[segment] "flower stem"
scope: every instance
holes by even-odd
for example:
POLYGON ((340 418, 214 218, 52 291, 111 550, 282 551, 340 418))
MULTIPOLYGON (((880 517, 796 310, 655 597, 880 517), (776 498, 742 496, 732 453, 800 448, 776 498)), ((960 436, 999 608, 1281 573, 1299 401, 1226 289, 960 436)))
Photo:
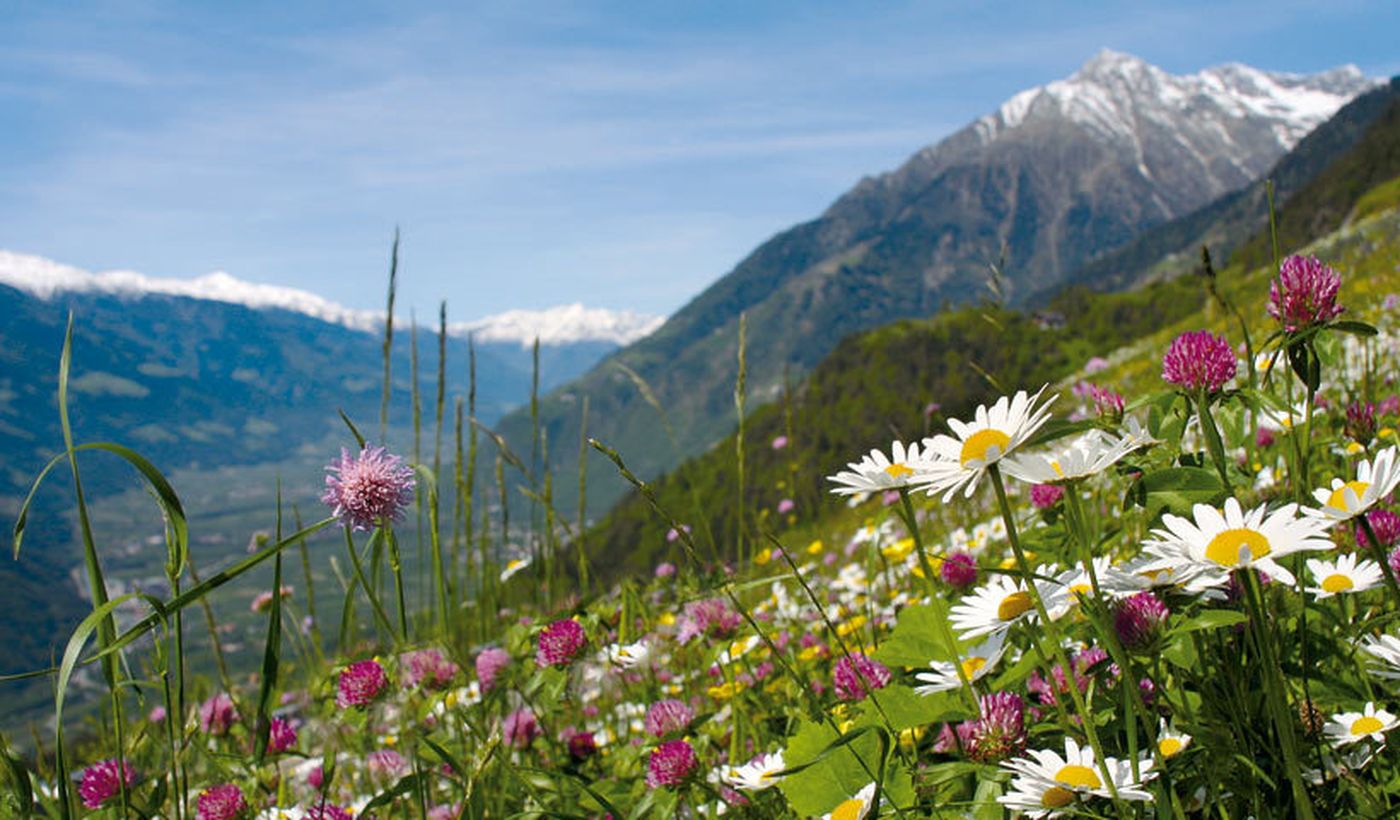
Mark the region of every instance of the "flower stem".
MULTIPOLYGON (((924 574, 930 601, 938 599, 938 592, 931 563, 928 558, 909 496, 907 487, 901 487, 899 491, 901 502, 900 510, 907 530, 914 542, 915 550, 922 570, 924 574)), ((936 618, 939 624, 942 638, 949 652, 963 692, 974 716, 980 714, 979 702, 963 663, 959 642, 953 633, 947 617, 936 618)))
POLYGON ((1285 769, 1294 795, 1296 816, 1310 820, 1314 817, 1311 802, 1301 776, 1301 762, 1298 752, 1293 714, 1288 708, 1282 675, 1275 652, 1272 637, 1267 630, 1266 615, 1257 573, 1251 567, 1243 571, 1248 606, 1250 610, 1250 627, 1258 652, 1258 659, 1263 668, 1266 700, 1270 706, 1284 760, 1285 769))
POLYGON ((1071 698, 1095 757, 1096 763, 1120 815, 1127 816, 1127 810, 1119 798, 1116 785, 1109 770, 1092 716, 1079 689, 1070 660, 1060 639, 1059 631, 1044 604, 1020 542, 998 464, 992 463, 988 468, 1008 537, 1023 581, 1058 661, 1065 673, 1071 698))

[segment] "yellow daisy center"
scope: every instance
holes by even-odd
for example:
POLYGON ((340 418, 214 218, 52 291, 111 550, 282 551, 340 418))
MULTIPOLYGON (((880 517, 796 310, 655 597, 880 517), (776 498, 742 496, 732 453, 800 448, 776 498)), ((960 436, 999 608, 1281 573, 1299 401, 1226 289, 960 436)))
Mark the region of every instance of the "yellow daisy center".
POLYGON ((1321 586, 1324 591, 1331 593, 1337 593, 1354 588, 1354 583, 1349 576, 1339 573, 1334 573, 1323 580, 1321 586))
POLYGON ((1347 510, 1345 495, 1347 489, 1354 491, 1358 501, 1370 486, 1368 482, 1353 480, 1343 485, 1332 492, 1327 502, 1327 506, 1343 512, 1347 510))
POLYGON ((1006 596, 998 606, 997 615, 1000 620, 1007 621, 1013 620, 1032 608, 1034 604, 1029 594, 1024 591, 1016 591, 1006 596))
POLYGON ((1160 753, 1164 758, 1174 756, 1182 750, 1184 745, 1180 739, 1171 737, 1160 739, 1158 747, 1160 753))
POLYGON ((858 820, 865 806, 864 802, 858 798, 851 798, 844 801, 833 810, 830 816, 832 820, 858 820))
POLYGON ((899 480, 914 473, 913 469, 902 463, 892 463, 883 470, 891 478, 895 480, 899 480))
POLYGON ((971 679, 981 670, 985 667, 987 660, 981 657, 970 657, 961 662, 962 671, 967 678, 971 679))
POLYGON ((1092 588, 1090 584, 1084 583, 1079 583, 1070 586, 1069 590, 1072 595, 1080 596, 1078 595, 1089 596, 1092 592, 1092 588))
POLYGON ((1238 563, 1241 546, 1247 548, 1250 554, 1251 560, 1256 560, 1270 554, 1271 548, 1268 540, 1262 533, 1248 528, 1226 529, 1211 539, 1205 550, 1206 558, 1224 566, 1234 566, 1238 563))
POLYGON ((1352 723, 1351 732, 1354 735, 1365 735, 1380 731, 1383 727, 1382 721, 1372 716, 1364 716, 1352 723))
POLYGON ((994 447, 1003 455, 1010 443, 1010 437, 1005 433, 999 430, 988 428, 976 432, 964 441, 960 453, 960 462, 964 466, 975 460, 986 461, 989 451, 994 447))
POLYGON ((1051 460, 1049 463, 1056 475, 1062 478, 1064 477, 1064 472, 1058 460, 1051 460))
POLYGON ((1086 788, 1098 788, 1102 786, 1102 781, 1093 769, 1081 765, 1071 764, 1063 767, 1056 773, 1054 780, 1072 786, 1086 788))
POLYGON ((1068 805, 1074 801, 1074 793, 1061 787, 1055 786, 1046 790, 1042 795, 1041 804, 1043 808, 1061 808, 1068 805))

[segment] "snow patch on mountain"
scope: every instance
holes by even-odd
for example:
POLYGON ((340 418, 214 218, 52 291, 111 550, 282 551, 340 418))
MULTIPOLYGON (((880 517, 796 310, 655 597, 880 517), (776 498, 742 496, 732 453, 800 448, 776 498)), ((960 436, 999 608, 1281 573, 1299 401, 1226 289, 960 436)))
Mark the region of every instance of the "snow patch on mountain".
POLYGON ((487 342, 517 343, 528 347, 536 338, 543 345, 558 345, 582 341, 606 341, 622 346, 650 334, 664 323, 664 318, 625 310, 620 311, 588 307, 575 303, 542 310, 511 310, 474 322, 453 326, 452 331, 460 335, 472 334, 477 340, 487 342))
MULTIPOLYGON (((380 332, 384 322, 384 312, 349 308, 304 290, 241 280, 221 270, 191 279, 154 277, 128 270, 91 272, 38 256, 0 250, 0 283, 47 300, 65 292, 92 293, 131 298, 157 294, 236 304, 256 309, 283 309, 366 332, 380 332)), ((474 321, 449 326, 450 335, 473 336, 482 342, 513 343, 529 347, 537 337, 542 345, 563 345, 581 342, 605 342, 622 346, 653 332, 665 318, 624 310, 617 311, 574 304, 539 310, 513 310, 474 321)))

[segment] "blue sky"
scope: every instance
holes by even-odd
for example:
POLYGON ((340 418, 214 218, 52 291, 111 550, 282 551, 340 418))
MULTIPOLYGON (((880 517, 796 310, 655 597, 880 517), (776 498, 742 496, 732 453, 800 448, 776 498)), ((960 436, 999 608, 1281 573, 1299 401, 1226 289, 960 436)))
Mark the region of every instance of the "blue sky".
POLYGON ((0 5, 0 247, 93 269, 128 268, 159 276, 192 276, 221 268, 241 278, 306 288, 354 307, 380 307, 392 231, 403 227, 402 303, 430 315, 441 297, 457 321, 516 307, 538 308, 570 302, 664 313, 677 309, 776 231, 814 217, 862 176, 887 170, 1023 89, 1069 75, 1102 46, 1128 51, 1178 74, 1229 61, 1304 73, 1352 62, 1376 77, 1400 73, 1400 2, 1010 3, 794 2, 488 2, 465 4, 314 2, 179 3, 144 0, 95 4, 9 0, 0 5))

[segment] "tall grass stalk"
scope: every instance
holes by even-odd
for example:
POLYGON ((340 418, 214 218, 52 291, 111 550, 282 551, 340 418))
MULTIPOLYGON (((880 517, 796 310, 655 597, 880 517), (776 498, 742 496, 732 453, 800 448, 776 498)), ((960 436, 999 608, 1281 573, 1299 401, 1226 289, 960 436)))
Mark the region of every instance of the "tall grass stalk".
POLYGON ((586 597, 589 590, 589 570, 586 541, 587 525, 587 477, 589 398, 585 393, 581 404, 578 464, 578 502, 576 535, 577 565, 580 593, 586 597))
MULTIPOLYGON (((437 339, 437 374, 435 404, 434 449, 432 469, 436 491, 436 482, 440 480, 442 474, 441 469, 446 386, 447 320, 447 304, 445 300, 440 302, 439 311, 439 323, 437 339)), ((440 516, 440 511, 436 507, 438 497, 435 491, 430 514, 430 524, 435 528, 432 533, 432 542, 440 552, 441 532, 436 529, 440 516)), ((437 575, 434 588, 440 596, 446 593, 447 585, 442 577, 442 562, 440 553, 433 561, 433 570, 437 575)), ((445 598, 439 603, 443 608, 447 607, 445 598)))
POLYGON ((737 490, 736 503, 736 544, 741 567, 748 565, 746 461, 745 442, 746 425, 747 339, 747 313, 741 313, 739 319, 737 349, 737 372, 734 390, 734 400, 737 416, 737 428, 735 444, 737 490))
POLYGON ((386 441, 391 391, 391 360, 397 278, 398 274, 400 233, 396 226, 392 244, 385 321, 382 348, 383 375, 380 414, 380 443, 386 441))
MULTIPOLYGON (((106 584, 98 554, 75 450, 68 405, 68 388, 72 357, 74 317, 70 310, 61 354, 58 384, 58 400, 61 426, 65 450, 72 476, 89 585, 94 611, 104 608, 109 601, 106 584)), ((109 691, 118 766, 125 766, 123 734, 125 722, 119 681, 118 656, 108 656, 103 663, 103 674, 109 691)), ((115 617, 108 611, 98 625, 98 645, 105 649, 116 639, 115 617)), ((118 778, 121 782, 120 797, 123 816, 128 812, 128 795, 124 778, 118 778)), ((69 772, 61 768, 59 775, 66 778, 69 772)))

